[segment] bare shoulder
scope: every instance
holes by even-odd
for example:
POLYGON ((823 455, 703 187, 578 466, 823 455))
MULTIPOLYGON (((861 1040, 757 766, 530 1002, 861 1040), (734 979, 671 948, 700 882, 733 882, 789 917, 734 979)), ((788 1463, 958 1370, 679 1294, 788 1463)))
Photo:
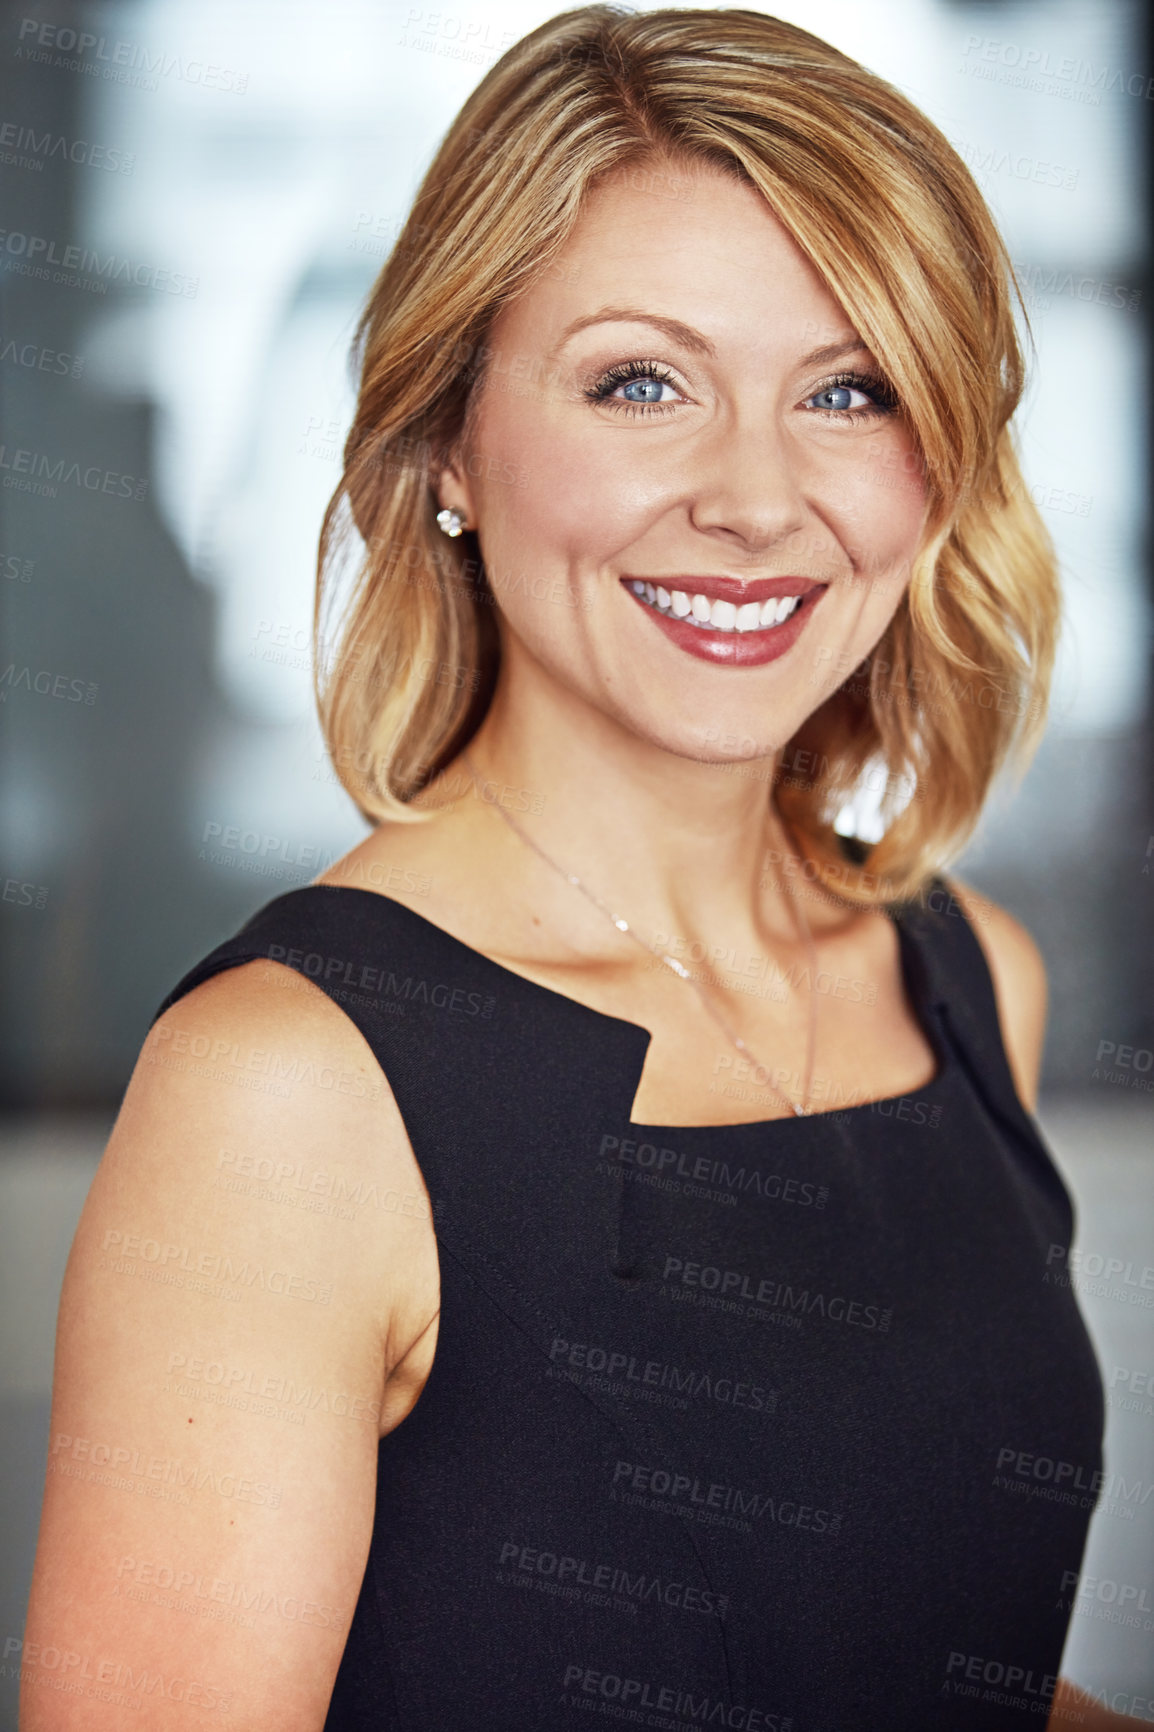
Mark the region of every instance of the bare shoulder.
POLYGON ((334 1003, 279 963, 249 963, 207 981, 171 1007, 150 1032, 78 1224, 60 1302, 45 1499, 23 1656, 22 1732, 113 1732, 122 1724, 117 1687, 132 1672, 176 1680, 163 1714, 169 1732, 201 1724, 205 1708, 221 1708, 254 1732, 311 1732, 323 1719, 362 1577, 372 1528, 377 1449, 389 1377, 421 1320, 407 1293, 424 1265, 429 1209, 392 1094, 366 1042, 334 1003), (108 1689, 73 1697, 51 1689, 48 1655, 66 1650, 108 1689), (195 1617, 179 1583, 212 1582, 220 1619, 195 1617))
MULTIPOLYGON (((303 976, 278 961, 260 959, 220 971, 179 999, 152 1026, 131 1081, 128 1099, 166 1069, 171 1078, 186 1073, 196 1078, 198 1093, 205 1094, 204 1084, 234 1081, 238 1066, 276 1083, 290 1055, 280 1049, 288 1042, 298 1060, 307 1053, 315 1058, 342 1058, 352 1064, 366 1084, 351 1091, 357 1098, 376 1098, 371 1089, 382 1080, 378 1062, 355 1024, 328 995, 303 976), (163 1063, 166 1057, 199 1058, 203 1065, 163 1063), (205 1052, 204 1039, 210 1039, 211 1049, 205 1052)), ((250 1092, 267 1094, 270 1103, 279 1097, 277 1088, 260 1089, 253 1083, 250 1092)))
POLYGON ((1040 949, 1028 930, 1002 907, 956 879, 949 880, 950 887, 969 918, 988 965, 993 982, 1003 1040, 1019 1095, 1031 1111, 1035 1106, 1045 1032, 1048 994, 1045 964, 1040 949))
POLYGON ((124 1172, 137 1184, 200 1185, 185 1204, 219 1218, 229 1196, 239 1199, 228 1213, 243 1211, 242 1198, 283 1204, 264 1218, 278 1240, 306 1244, 348 1282, 355 1267, 366 1326, 392 1319, 403 1294, 405 1227, 416 1216, 428 1219, 427 1203, 402 1117, 376 1057, 354 1022, 319 988, 287 966, 262 959, 227 970, 196 987, 158 1019, 145 1042, 101 1168, 124 1172), (391 1218, 360 1209, 357 1198, 379 1194, 382 1184, 408 1196, 411 1207, 391 1218), (350 1264, 351 1239, 362 1256, 350 1264))

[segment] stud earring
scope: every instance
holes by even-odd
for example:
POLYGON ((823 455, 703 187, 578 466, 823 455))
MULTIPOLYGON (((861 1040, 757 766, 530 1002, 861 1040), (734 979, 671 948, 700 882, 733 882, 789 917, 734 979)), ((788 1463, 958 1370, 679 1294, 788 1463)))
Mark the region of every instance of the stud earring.
POLYGON ((455 509, 446 508, 437 513, 436 522, 444 534, 452 538, 459 537, 466 527, 465 517, 463 513, 455 509))

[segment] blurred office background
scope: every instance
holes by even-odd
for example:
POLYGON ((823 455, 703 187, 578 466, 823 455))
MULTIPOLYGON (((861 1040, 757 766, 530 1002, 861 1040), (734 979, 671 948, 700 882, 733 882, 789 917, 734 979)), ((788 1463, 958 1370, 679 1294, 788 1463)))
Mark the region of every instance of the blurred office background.
MULTIPOLYGON (((0 593, 3 597, 0 941, 5 952, 0 1179, 0 1405, 8 1470, 0 1479, 0 1636, 21 1632, 43 1468, 55 1303, 72 1229, 117 1102, 155 1006, 184 970, 272 895, 308 881, 365 829, 328 769, 311 705, 308 648, 315 539, 353 401, 345 356, 358 311, 438 138, 475 82, 508 45, 555 10, 543 0, 359 0, 147 0, 105 5, 29 0, 0 14, 0 593)), ((1045 950, 1054 989, 1042 1116, 1079 1202, 1086 1253, 1154 1264, 1150 1179, 1154 1041, 1149 972, 1154 902, 1154 816, 1150 780, 1149 380, 1146 140, 1154 97, 1154 58, 1136 3, 1096 0, 1009 5, 918 0, 778 0, 772 10, 827 37, 903 87, 955 142, 999 217, 1023 281, 1038 354, 1021 428, 1026 474, 1063 558, 1067 619, 1053 723, 1023 787, 999 799, 958 870, 1025 920, 1045 950)), ((1154 1498, 1125 1518, 1096 1517, 1065 1669, 1095 1689, 1154 1697, 1154 1641, 1122 1620, 1104 1584, 1133 1585, 1154 1606, 1154 1498)), ((1107 1377, 1154 1368, 1150 1315, 1122 1298, 1085 1298, 1107 1377)), ((1117 1377, 1110 1411, 1109 1466, 1154 1485, 1154 1415, 1117 1377)), ((0 1677, 0 1730, 15 1726, 15 1682, 0 1677)))

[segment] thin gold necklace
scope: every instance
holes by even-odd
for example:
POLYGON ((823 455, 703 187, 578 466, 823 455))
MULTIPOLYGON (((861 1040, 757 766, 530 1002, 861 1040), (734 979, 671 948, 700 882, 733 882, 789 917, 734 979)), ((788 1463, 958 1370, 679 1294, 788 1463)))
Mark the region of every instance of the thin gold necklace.
MULTIPOLYGON (((618 915, 576 875, 568 872, 544 850, 498 802, 485 802, 494 808, 513 832, 543 861, 570 885, 582 893, 616 928, 669 967, 674 973, 694 987, 703 1005, 735 1048, 769 1076, 769 1070, 734 1030, 695 977, 681 962, 641 936, 626 919, 618 915)), ((798 900, 794 898, 794 909, 805 940, 810 973, 810 1007, 804 1085, 799 1103, 786 1095, 771 1082, 767 1087, 797 1116, 809 1116, 813 1110, 807 1103, 811 1093, 818 1007, 816 985, 817 967, 815 946, 808 920, 798 900)), ((482 783, 466 750, 461 755, 480 798, 482 783)), ((792 833, 783 818, 782 823, 791 844, 795 846, 792 833)))

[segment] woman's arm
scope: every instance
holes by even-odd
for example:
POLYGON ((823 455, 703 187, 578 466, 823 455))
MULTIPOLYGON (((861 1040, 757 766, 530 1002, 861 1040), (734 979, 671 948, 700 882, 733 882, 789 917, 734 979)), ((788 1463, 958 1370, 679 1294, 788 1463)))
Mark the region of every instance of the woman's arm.
POLYGON ((385 1382, 423 1324, 410 1298, 419 1233, 428 1234, 428 1206, 394 1099, 360 1033, 322 993, 279 965, 253 963, 208 981, 168 1011, 149 1036, 82 1214, 66 1272, 59 1315, 46 1492, 22 1661, 21 1732, 204 1729, 206 1711, 249 1732, 315 1732, 322 1726, 364 1569, 371 1531, 380 1412, 385 1382), (413 1193, 410 1213, 352 1201, 361 1198, 413 1193))

